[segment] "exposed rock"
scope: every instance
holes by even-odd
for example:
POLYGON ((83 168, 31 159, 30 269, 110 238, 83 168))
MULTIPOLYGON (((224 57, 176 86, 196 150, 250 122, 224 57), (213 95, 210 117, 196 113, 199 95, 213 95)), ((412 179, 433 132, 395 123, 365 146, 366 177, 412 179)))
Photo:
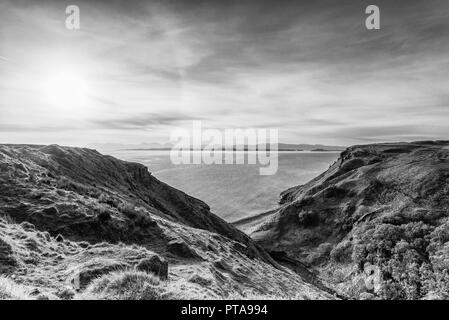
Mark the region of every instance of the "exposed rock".
POLYGON ((190 259, 202 259, 195 250, 187 245, 184 241, 174 239, 176 240, 171 240, 167 245, 167 251, 178 257, 190 259))
POLYGON ((136 264, 136 269, 142 271, 156 274, 161 280, 166 280, 168 277, 168 262, 164 259, 157 255, 154 255, 149 258, 145 258, 139 261, 137 265, 136 264))
POLYGON ((98 262, 90 263, 92 264, 83 265, 79 271, 74 275, 74 279, 75 289, 84 288, 93 280, 105 274, 115 271, 120 270, 124 270, 130 267, 129 264, 121 262, 115 261, 103 261, 99 260, 98 262))

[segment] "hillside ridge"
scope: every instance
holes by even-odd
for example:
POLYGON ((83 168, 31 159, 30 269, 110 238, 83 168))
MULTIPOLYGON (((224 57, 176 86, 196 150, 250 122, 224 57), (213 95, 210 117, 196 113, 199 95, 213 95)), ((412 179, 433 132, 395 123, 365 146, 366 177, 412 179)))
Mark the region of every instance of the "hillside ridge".
POLYGON ((278 209, 235 224, 273 255, 282 255, 313 268, 321 277, 328 280, 336 290, 348 296, 356 298, 408 299, 435 298, 447 298, 449 287, 448 265, 449 249, 449 141, 420 141, 409 143, 385 143, 352 146, 343 151, 337 161, 325 172, 303 185, 290 188, 282 193, 278 209))
POLYGON ((18 298, 81 299, 85 298, 104 299, 182 299, 270 297, 308 299, 312 298, 329 299, 332 295, 307 282, 303 277, 276 262, 248 236, 212 213, 205 203, 165 184, 152 176, 145 166, 102 155, 95 150, 54 145, 0 145, 0 277, 0 298, 18 298), (122 283, 132 283, 130 292, 123 292, 117 289, 126 286, 122 283))

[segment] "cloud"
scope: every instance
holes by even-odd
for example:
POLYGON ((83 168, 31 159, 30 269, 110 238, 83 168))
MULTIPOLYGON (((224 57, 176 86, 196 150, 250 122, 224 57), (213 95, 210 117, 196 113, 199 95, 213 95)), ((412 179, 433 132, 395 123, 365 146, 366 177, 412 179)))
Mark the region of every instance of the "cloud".
POLYGON ((160 126, 164 126, 177 125, 183 122, 196 120, 200 120, 202 119, 192 117, 188 115, 178 114, 157 114, 147 113, 136 116, 121 118, 110 119, 100 120, 93 120, 92 123, 95 127, 99 127, 105 129, 110 129, 133 130, 140 129, 144 130, 155 127, 160 126))
POLYGON ((341 139, 346 139, 350 141, 356 141, 358 140, 366 142, 387 141, 424 140, 429 139, 446 139, 449 133, 449 129, 444 125, 425 125, 417 128, 415 125, 395 125, 395 126, 379 124, 375 126, 356 126, 348 128, 341 128, 334 131, 334 134, 341 139))
POLYGON ((28 125, 22 124, 0 123, 0 132, 26 132, 30 133, 35 132, 46 132, 55 133, 63 131, 84 130, 83 129, 75 126, 55 125, 43 126, 39 125, 27 124, 28 125))
MULTIPOLYGON (((121 139, 139 139, 150 127, 155 136, 164 136, 169 129, 194 119, 203 119, 209 127, 278 127, 282 138, 297 142, 348 144, 357 141, 426 136, 440 137, 448 132, 441 123, 449 121, 447 88, 449 83, 446 72, 449 66, 449 5, 446 0, 412 1, 375 1, 381 9, 381 30, 369 31, 364 28, 365 8, 371 1, 338 0, 304 1, 202 1, 79 1, 82 22, 80 32, 68 32, 63 23, 64 4, 57 1, 44 1, 31 5, 25 1, 3 1, 0 13, 0 28, 4 31, 0 48, 0 87, 7 91, 0 100, 0 116, 12 123, 27 123, 31 125, 15 126, 17 132, 32 132, 33 122, 39 117, 39 126, 50 128, 53 120, 35 85, 58 62, 75 65, 91 85, 90 105, 76 114, 81 118, 77 125, 94 134, 96 130, 108 131, 104 138, 113 141, 121 139), (14 62, 2 59, 1 56, 14 57, 14 62)), ((64 137, 64 128, 71 128, 72 117, 60 117, 61 131, 55 138, 64 137)))

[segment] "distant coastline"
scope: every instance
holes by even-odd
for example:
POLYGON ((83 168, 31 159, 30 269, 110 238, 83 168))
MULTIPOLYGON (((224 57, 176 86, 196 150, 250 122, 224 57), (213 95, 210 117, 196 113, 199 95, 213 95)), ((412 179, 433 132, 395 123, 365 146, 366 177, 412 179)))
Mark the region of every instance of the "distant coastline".
MULTIPOLYGON (((147 144, 143 143, 141 144, 131 145, 109 144, 101 145, 103 144, 91 144, 90 147, 101 150, 134 151, 168 151, 172 150, 172 146, 169 144, 147 144)), ((312 144, 295 144, 279 143, 278 146, 277 151, 282 152, 340 152, 345 150, 346 146, 335 146, 312 144)), ((252 146, 244 145, 246 146, 223 147, 209 148, 205 150, 206 146, 201 148, 195 147, 184 149, 188 151, 245 151, 249 151, 270 150, 269 146, 265 147, 259 145, 257 146, 252 146)))
MULTIPOLYGON (((237 148, 231 149, 233 150, 223 148, 219 149, 206 150, 204 149, 191 148, 189 149, 185 149, 185 151, 205 151, 210 152, 208 151, 231 152, 237 152, 242 151, 244 152, 259 151, 258 149, 252 150, 245 149, 241 150, 235 149, 237 148)), ((310 150, 296 149, 277 149, 278 152, 342 152, 339 150, 317 149, 310 150)), ((117 151, 170 151, 173 149, 169 148, 129 148, 125 149, 117 149, 117 151)), ((265 149, 267 150, 260 150, 263 151, 270 151, 270 149, 265 149)))

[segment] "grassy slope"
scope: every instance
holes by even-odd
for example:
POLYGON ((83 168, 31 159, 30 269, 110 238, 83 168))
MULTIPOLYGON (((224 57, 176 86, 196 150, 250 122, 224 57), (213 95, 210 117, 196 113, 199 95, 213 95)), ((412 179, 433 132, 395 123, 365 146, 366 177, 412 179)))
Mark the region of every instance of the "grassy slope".
POLYGON ((280 207, 273 214, 260 216, 239 227, 250 232, 253 238, 266 249, 292 258, 314 267, 338 289, 342 292, 356 298, 413 299, 429 297, 447 298, 449 290, 449 231, 449 142, 418 142, 369 145, 349 147, 326 172, 304 185, 292 188, 283 193, 280 207))
POLYGON ((93 150, 52 146, 0 146, 0 217, 0 297, 5 298, 99 298, 116 299, 181 298, 185 299, 266 297, 312 299, 324 299, 333 297, 303 280, 299 275, 278 265, 248 237, 211 213, 204 203, 162 183, 150 175, 145 167, 101 155, 93 150), (168 262, 168 278, 154 279, 155 275, 144 275, 139 268, 143 260, 154 258, 168 262))

